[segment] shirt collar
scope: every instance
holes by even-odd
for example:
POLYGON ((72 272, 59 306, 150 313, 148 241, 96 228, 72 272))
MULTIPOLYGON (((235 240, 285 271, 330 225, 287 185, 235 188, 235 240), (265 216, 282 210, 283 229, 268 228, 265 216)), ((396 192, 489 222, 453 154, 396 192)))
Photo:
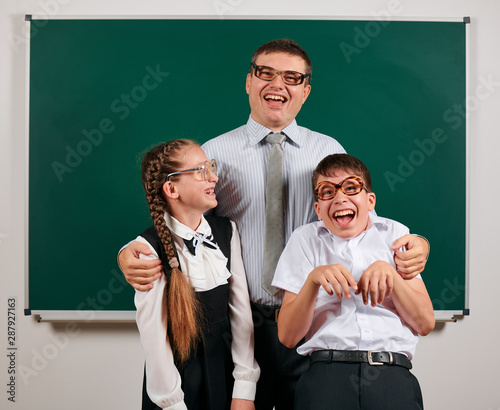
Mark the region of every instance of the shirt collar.
MULTIPOLYGON (((249 137, 251 146, 255 145, 262 141, 268 134, 274 132, 252 119, 250 115, 247 125, 247 130, 249 137)), ((300 136, 300 131, 295 119, 281 131, 294 143, 300 146, 302 142, 300 136)))
MULTIPOLYGON (((372 225, 377 225, 387 227, 389 226, 389 223, 387 219, 385 218, 380 217, 371 213, 369 214, 372 225)), ((371 228, 371 227, 372 226, 368 227, 371 228)))
POLYGON ((208 236, 212 234, 210 226, 206 220, 203 215, 201 222, 195 232, 190 228, 180 222, 175 218, 169 214, 170 213, 165 212, 164 216, 167 226, 173 233, 182 238, 189 240, 193 238, 196 233, 208 236))

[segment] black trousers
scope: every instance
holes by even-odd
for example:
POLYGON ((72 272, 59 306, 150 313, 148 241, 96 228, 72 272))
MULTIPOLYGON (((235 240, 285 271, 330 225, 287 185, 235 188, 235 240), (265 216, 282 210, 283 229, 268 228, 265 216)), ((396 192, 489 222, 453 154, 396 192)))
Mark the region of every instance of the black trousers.
POLYGON ((416 378, 408 369, 398 366, 372 366, 367 363, 361 363, 317 362, 310 366, 300 379, 296 391, 295 410, 302 410, 402 410, 423 410, 423 403, 420 387, 416 378))
POLYGON ((254 324, 255 352, 255 357, 261 369, 261 375, 257 385, 257 390, 255 402, 256 410, 292 410, 294 407, 295 390, 298 382, 303 372, 308 368, 309 362, 308 358, 297 354, 295 349, 289 349, 279 342, 277 330, 277 324, 274 318, 274 312, 273 310, 267 319, 259 310, 252 306, 254 324))

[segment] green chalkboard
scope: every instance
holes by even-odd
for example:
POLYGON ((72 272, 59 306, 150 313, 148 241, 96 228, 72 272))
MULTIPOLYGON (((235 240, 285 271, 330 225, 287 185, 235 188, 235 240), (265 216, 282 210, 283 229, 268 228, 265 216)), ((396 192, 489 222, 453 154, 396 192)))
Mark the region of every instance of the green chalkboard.
POLYGON ((313 62, 312 92, 297 119, 299 124, 339 139, 348 152, 362 159, 372 172, 377 200, 377 213, 402 222, 431 241, 431 254, 424 276, 436 311, 467 312, 466 225, 466 23, 460 22, 204 19, 111 19, 30 20, 31 32, 29 59, 29 232, 28 308, 31 312, 70 311, 82 315, 89 311, 133 311, 133 289, 125 284, 116 263, 117 250, 151 223, 140 182, 139 164, 143 154, 151 145, 170 139, 186 137, 203 142, 247 122, 249 111, 244 85, 252 53, 259 45, 278 37, 293 38, 307 50, 313 62))

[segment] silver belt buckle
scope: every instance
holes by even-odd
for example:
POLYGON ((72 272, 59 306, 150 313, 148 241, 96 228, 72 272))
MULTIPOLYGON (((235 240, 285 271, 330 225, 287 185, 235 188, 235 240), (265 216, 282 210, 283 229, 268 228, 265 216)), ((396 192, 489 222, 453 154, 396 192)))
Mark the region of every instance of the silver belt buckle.
MULTIPOLYGON (((373 360, 372 355, 372 354, 377 353, 382 353, 382 351, 368 351, 367 354, 368 363, 373 366, 376 365, 382 365, 385 363, 381 362, 377 362, 373 360)), ((393 363, 393 357, 392 352, 388 351, 387 353, 389 354, 389 362, 388 364, 392 365, 393 363)))

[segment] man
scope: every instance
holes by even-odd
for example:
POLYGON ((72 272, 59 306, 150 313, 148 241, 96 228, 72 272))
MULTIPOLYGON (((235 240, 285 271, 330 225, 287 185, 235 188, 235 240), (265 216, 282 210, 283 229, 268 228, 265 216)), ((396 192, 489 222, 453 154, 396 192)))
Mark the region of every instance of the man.
MULTIPOLYGON (((266 229, 266 189, 269 157, 271 149, 265 138, 272 132, 285 134, 281 145, 283 154, 283 238, 279 240, 281 250, 295 228, 315 220, 314 198, 310 185, 310 179, 316 164, 328 154, 345 152, 341 145, 332 138, 298 126, 295 119, 311 90, 312 64, 307 54, 296 42, 286 39, 278 39, 265 44, 255 51, 246 80, 246 85, 251 111, 247 124, 207 142, 202 147, 209 158, 215 158, 220 168, 216 189, 218 204, 213 213, 229 217, 236 222, 241 236, 242 250, 254 317, 255 331, 255 356, 261 368, 261 377, 258 383, 255 404, 257 409, 292 409, 295 386, 301 374, 308 366, 308 361, 278 341, 276 321, 283 295, 281 290, 274 295, 272 290, 263 289, 262 276, 266 250, 269 246, 265 245, 266 229)), ((120 253, 119 263, 127 279, 136 289, 147 290, 161 274, 160 262, 137 260, 139 253, 150 253, 144 246, 135 242, 120 253)), ((428 250, 427 240, 418 237, 406 235, 394 243, 394 250, 406 245, 409 250, 403 253, 396 252, 396 263, 401 274, 413 277, 423 270, 428 250)))

